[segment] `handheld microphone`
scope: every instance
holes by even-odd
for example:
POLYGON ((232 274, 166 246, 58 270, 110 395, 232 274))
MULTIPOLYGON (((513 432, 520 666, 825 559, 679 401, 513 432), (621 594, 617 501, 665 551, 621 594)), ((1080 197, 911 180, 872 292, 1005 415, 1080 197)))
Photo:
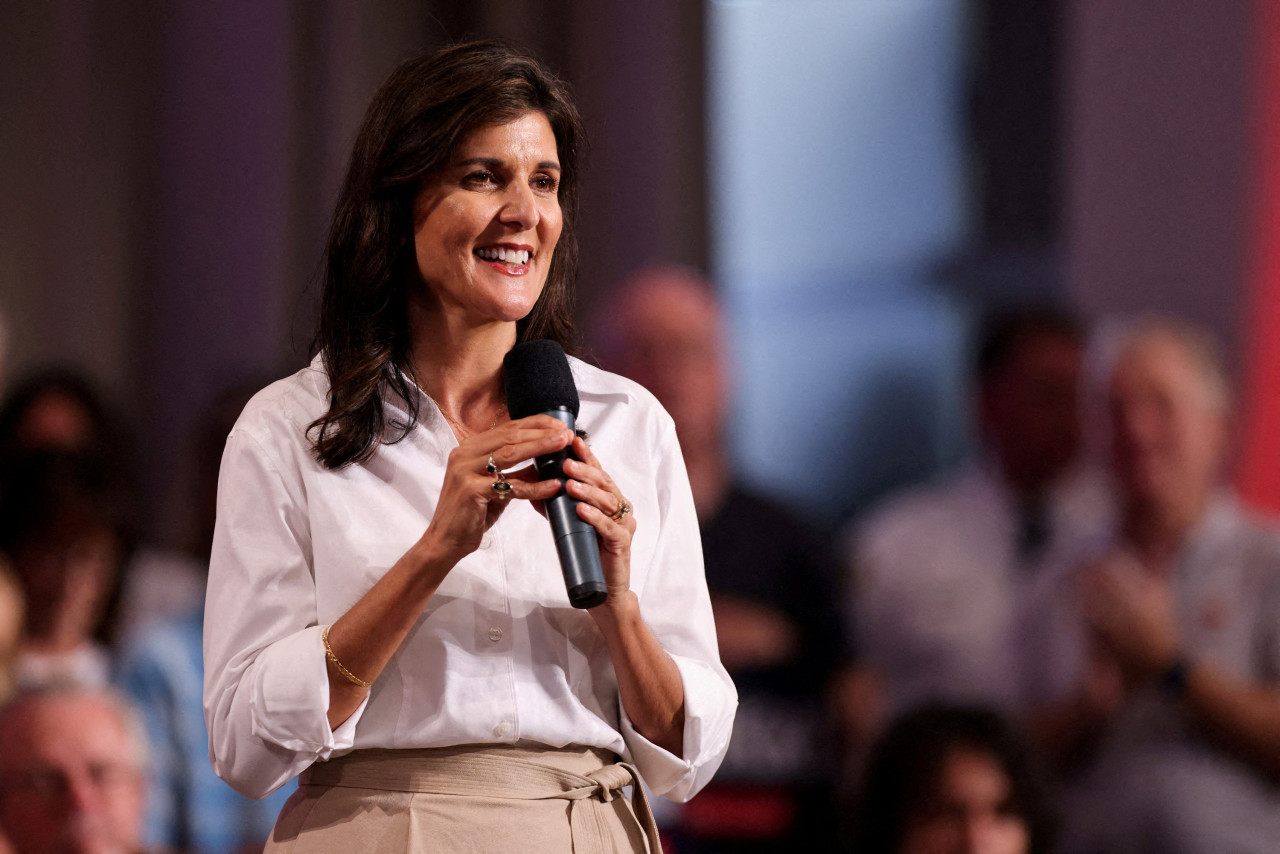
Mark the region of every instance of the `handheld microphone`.
MULTIPOLYGON (((573 458, 571 448, 567 447, 558 452, 534 458, 539 480, 557 478, 561 483, 561 490, 545 503, 571 606, 586 609, 602 604, 607 598, 607 589, 600 561, 597 534, 593 527, 578 516, 576 508, 580 502, 565 491, 564 459, 573 458)), ((571 431, 575 430, 579 406, 579 398, 567 358, 559 344, 550 340, 534 340, 518 344, 504 357, 503 380, 509 414, 513 420, 537 414, 546 414, 563 422, 571 431)))

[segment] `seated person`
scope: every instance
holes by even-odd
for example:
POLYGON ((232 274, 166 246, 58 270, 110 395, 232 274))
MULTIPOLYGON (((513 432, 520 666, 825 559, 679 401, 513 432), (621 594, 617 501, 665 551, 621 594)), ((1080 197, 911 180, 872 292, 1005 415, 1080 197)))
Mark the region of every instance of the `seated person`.
POLYGON ((1013 712, 1021 708, 1019 621, 1033 580, 1052 555, 1103 524, 1109 516, 1108 492, 1102 476, 1082 461, 1078 387, 1082 377, 1084 333, 1074 318, 1053 309, 1030 309, 994 318, 980 337, 975 374, 975 405, 982 444, 978 460, 945 480, 894 496, 851 528, 846 540, 851 583, 847 608, 864 665, 882 678, 889 715, 928 701, 977 702, 1013 712))
POLYGON ((86 453, 40 451, 9 459, 0 474, 0 549, 10 557, 25 598, 27 628, 17 666, 17 685, 29 688, 59 682, 103 687, 109 678, 109 651, 121 572, 130 539, 120 517, 117 493, 100 460, 86 453))
POLYGON ((139 839, 146 796, 145 774, 146 746, 132 709, 120 697, 94 689, 64 687, 16 695, 0 712, 0 828, 15 854, 127 854, 140 851, 139 839))
POLYGON ((862 792, 854 850, 861 854, 1046 854, 1052 847, 1053 823, 1046 801, 1044 787, 1027 748, 1006 721, 993 711, 979 707, 924 706, 895 720, 873 749, 862 792))
POLYGON ((1206 335, 1190 326, 1162 319, 1137 324, 1123 340, 1108 388, 1114 477, 1119 491, 1119 517, 1110 535, 1086 548, 1046 585, 1027 638, 1041 667, 1036 692, 1043 700, 1033 731, 1065 775, 1064 851, 1273 853, 1280 838, 1280 564, 1280 536, 1273 523, 1247 512, 1220 482, 1230 430, 1230 396, 1225 371, 1206 335))
MULTIPOLYGON (((202 652, 204 597, 177 618, 157 618, 139 631, 123 649, 115 679, 137 706, 151 746, 150 798, 143 838, 153 847, 195 854, 222 854, 235 851, 260 851, 282 806, 297 787, 292 781, 260 801, 244 797, 216 776, 209 760, 209 738, 202 705, 203 666, 202 652)), ((236 388, 219 395, 199 423, 192 449, 192 490, 189 498, 191 553, 209 556, 214 526, 219 463, 226 438, 255 388, 236 388)))
MULTIPOLYGON (((135 500, 135 462, 128 433, 90 378, 73 369, 54 367, 38 371, 20 380, 0 405, 0 459, 10 459, 42 451, 84 455, 96 459, 116 491, 116 514, 124 519, 138 512, 135 500)), ((122 577, 122 589, 115 621, 118 639, 125 641, 152 619, 182 616, 203 599, 205 573, 203 567, 209 549, 198 562, 180 550, 139 543, 131 549, 122 577)))
POLYGON ((831 725, 823 695, 846 658, 835 604, 834 573, 823 543, 807 527, 767 495, 751 490, 733 476, 725 435, 730 390, 725 358, 723 319, 709 284, 687 269, 659 268, 641 272, 625 282, 606 314, 611 327, 599 330, 599 350, 609 367, 649 388, 672 416, 693 491, 721 657, 739 691, 739 708, 728 753, 711 785, 680 810, 677 846, 681 852, 762 852, 831 844, 832 776, 838 771, 831 752, 831 725))

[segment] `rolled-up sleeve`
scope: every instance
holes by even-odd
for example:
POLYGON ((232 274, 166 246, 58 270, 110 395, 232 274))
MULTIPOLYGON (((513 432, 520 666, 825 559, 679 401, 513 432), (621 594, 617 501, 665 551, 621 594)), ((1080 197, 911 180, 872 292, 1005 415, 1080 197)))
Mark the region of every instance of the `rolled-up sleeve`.
POLYGON ((684 695, 684 714, 682 756, 676 756, 637 733, 623 708, 621 718, 622 735, 637 767, 653 791, 675 801, 688 801, 712 778, 728 749, 737 703, 736 689, 719 659, 714 620, 704 572, 699 531, 687 474, 670 419, 664 417, 653 453, 656 461, 659 507, 658 539, 640 596, 641 611, 663 648, 670 654, 680 672, 684 695))
POLYGON ((353 745, 354 730, 365 704, 335 731, 327 723, 328 679, 317 609, 304 490, 300 473, 270 455, 262 443, 242 429, 230 434, 220 472, 217 521, 211 557, 204 631, 204 710, 210 736, 210 756, 215 772, 237 790, 252 798, 264 797, 314 762, 353 745))

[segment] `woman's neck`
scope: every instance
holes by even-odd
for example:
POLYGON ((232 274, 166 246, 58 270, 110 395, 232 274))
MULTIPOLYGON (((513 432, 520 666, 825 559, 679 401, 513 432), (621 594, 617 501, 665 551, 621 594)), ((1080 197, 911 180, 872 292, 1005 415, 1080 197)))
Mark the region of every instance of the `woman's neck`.
POLYGON ((503 358, 517 340, 515 323, 492 323, 476 326, 451 321, 441 312, 411 302, 409 314, 410 332, 409 367, 418 386, 430 396, 456 429, 460 424, 468 432, 477 432, 490 428, 493 419, 503 414, 503 396, 501 374, 503 358))

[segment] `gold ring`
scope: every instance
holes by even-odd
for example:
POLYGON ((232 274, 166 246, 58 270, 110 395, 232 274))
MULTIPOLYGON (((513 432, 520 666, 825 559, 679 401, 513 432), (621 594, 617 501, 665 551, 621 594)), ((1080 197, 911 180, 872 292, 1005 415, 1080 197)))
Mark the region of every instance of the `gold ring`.
POLYGON ((500 498, 508 498, 512 488, 511 483, 504 478, 493 481, 491 486, 492 491, 500 498))
POLYGON ((614 514, 610 517, 613 521, 619 521, 623 519, 631 513, 632 509, 631 505, 623 498, 619 495, 618 502, 618 507, 614 514))

